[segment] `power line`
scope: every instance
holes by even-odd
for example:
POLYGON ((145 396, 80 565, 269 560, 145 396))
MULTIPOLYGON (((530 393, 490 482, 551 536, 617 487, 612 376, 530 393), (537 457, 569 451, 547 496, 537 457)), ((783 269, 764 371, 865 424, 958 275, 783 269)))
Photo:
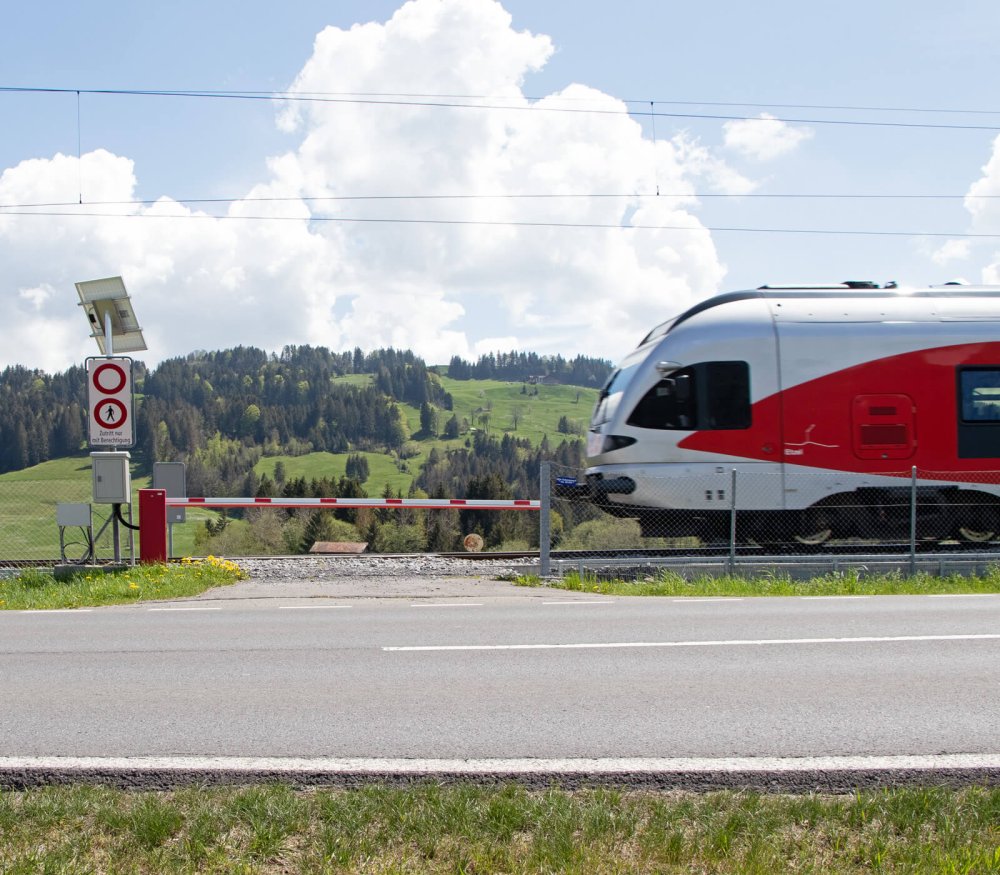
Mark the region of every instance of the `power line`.
MULTIPOLYGON (((467 94, 391 92, 355 92, 301 91, 193 89, 105 89, 89 91, 85 89, 19 86, 0 86, 0 92, 75 93, 79 90, 83 93, 108 94, 151 94, 232 97, 250 97, 269 100, 299 98, 389 98, 451 100, 502 100, 504 96, 467 94)), ((613 98, 629 105, 649 105, 737 107, 747 107, 757 109, 806 109, 810 110, 981 115, 1000 115, 1000 110, 958 108, 886 106, 880 105, 772 103, 749 101, 684 100, 668 98, 653 99, 645 98, 613 98)), ((536 101, 552 99, 552 95, 519 95, 508 99, 536 101)), ((592 98, 560 95, 558 99, 570 103, 589 102, 592 98)))
MULTIPOLYGON (((508 193, 340 195, 267 197, 256 196, 203 198, 170 197, 171 202, 181 204, 288 203, 350 202, 365 201, 462 201, 489 200, 615 200, 715 199, 870 200, 987 200, 1000 198, 1000 194, 888 193, 742 193, 696 192, 642 192, 636 193, 508 193)), ((20 203, 0 203, 0 210, 55 208, 83 205, 94 207, 127 206, 151 206, 161 202, 162 198, 80 202, 76 201, 20 203)))
POLYGON ((632 231, 669 231, 725 233, 859 236, 1000 239, 1000 233, 841 229, 722 226, 689 226, 654 224, 636 224, 553 222, 535 221, 440 219, 388 217, 354 217, 312 216, 307 218, 292 216, 183 214, 177 215, 150 213, 115 213, 43 211, 11 211, 0 214, 4 216, 15 216, 181 220, 258 221, 283 221, 315 223, 431 225, 579 229, 632 231))
MULTIPOLYGON (((238 92, 183 90, 105 89, 78 89, 2 86, 0 93, 44 93, 158 97, 260 101, 282 101, 294 103, 316 103, 460 109, 496 110, 520 112, 548 112, 715 121, 778 122, 789 124, 941 130, 1000 131, 1000 125, 966 124, 850 119, 836 119, 735 115, 712 113, 670 112, 638 109, 624 110, 543 105, 538 101, 524 105, 458 102, 477 98, 452 99, 428 97, 360 96, 336 96, 281 92, 238 92)), ((688 104, 669 101, 673 105, 702 105, 767 107, 767 104, 688 104)), ((912 110, 883 108, 879 111, 894 111, 935 112, 935 110, 912 110)), ((873 108, 856 107, 853 111, 877 111, 873 108)), ((814 108, 846 110, 850 107, 814 107, 814 108)), ((795 108, 795 105, 773 105, 773 108, 795 108)), ((483 96, 482 100, 496 101, 500 98, 483 96)), ((982 114, 996 114, 991 111, 969 111, 982 114)), ((957 110, 943 110, 940 112, 961 112, 957 110)), ((657 101, 645 101, 655 105, 657 101)))

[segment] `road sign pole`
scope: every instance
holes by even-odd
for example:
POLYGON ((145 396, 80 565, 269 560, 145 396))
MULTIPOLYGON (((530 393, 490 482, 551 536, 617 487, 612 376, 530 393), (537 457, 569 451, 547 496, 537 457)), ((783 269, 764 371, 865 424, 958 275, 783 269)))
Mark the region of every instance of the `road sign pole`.
POLYGON ((109 309, 105 314, 104 327, 105 351, 105 355, 109 358, 113 356, 113 336, 111 314, 109 309))

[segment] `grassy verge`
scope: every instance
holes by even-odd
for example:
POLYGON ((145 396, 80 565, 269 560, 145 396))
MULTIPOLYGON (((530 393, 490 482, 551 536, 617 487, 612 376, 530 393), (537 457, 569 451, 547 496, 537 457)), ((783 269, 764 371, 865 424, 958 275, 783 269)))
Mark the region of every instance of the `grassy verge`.
POLYGON ((4 872, 354 872, 489 873, 556 872, 583 873, 662 872, 768 873, 793 871, 835 873, 890 872, 1000 872, 1000 789, 914 789, 864 793, 852 797, 772 796, 745 793, 663 794, 608 790, 531 792, 516 786, 487 787, 422 785, 404 790, 376 786, 353 790, 297 792, 281 786, 213 789, 196 788, 169 793, 125 792, 96 787, 56 787, 23 792, 0 792, 0 869, 4 872))
POLYGON ((186 597, 199 594, 210 588, 230 584, 246 576, 234 562, 213 557, 202 560, 186 560, 178 565, 139 565, 114 573, 93 572, 77 574, 66 580, 56 580, 50 572, 30 569, 13 578, 0 580, 0 610, 74 608, 186 597))
MULTIPOLYGON (((685 578, 675 573, 666 571, 636 580, 606 579, 570 572, 562 579, 549 582, 552 587, 575 591, 614 595, 727 597, 776 596, 805 596, 1000 593, 1000 569, 991 569, 987 574, 967 577, 962 575, 936 576, 922 573, 912 576, 896 574, 866 574, 856 570, 833 573, 805 580, 797 580, 781 575, 769 575, 751 578, 729 576, 685 578)), ((538 586, 543 582, 537 577, 518 577, 516 583, 525 586, 538 586)))

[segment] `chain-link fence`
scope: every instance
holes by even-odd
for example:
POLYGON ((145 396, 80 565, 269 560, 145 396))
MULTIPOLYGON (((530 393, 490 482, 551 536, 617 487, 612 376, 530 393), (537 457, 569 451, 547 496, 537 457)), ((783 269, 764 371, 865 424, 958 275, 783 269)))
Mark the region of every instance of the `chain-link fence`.
POLYGON ((549 473, 550 516, 549 555, 542 549, 542 574, 567 568, 593 567, 623 556, 662 560, 672 557, 733 563, 764 556, 798 557, 903 554, 914 558, 929 552, 964 554, 996 550, 1000 561, 1000 472, 955 472, 908 469, 871 476, 839 472, 810 472, 793 468, 761 470, 759 466, 650 466, 613 479, 586 478, 584 472, 552 464, 549 473))
MULTIPOLYGON (((331 512, 252 510, 228 515, 217 509, 186 509, 186 522, 170 526, 170 556, 289 554, 308 550, 307 542, 365 542, 369 552, 398 553, 461 551, 464 538, 474 531, 486 536, 486 550, 540 550, 543 562, 572 556, 572 566, 622 556, 746 559, 761 555, 797 557, 892 553, 914 556, 929 552, 995 552, 1000 559, 1000 472, 958 472, 906 469, 876 476, 812 472, 791 468, 763 471, 760 466, 654 466, 634 474, 633 483, 587 482, 583 471, 544 463, 538 490, 550 512, 374 509, 331 512)), ((127 504, 122 524, 114 525, 111 505, 93 504, 89 460, 83 459, 60 478, 39 479, 28 470, 0 477, 0 565, 12 566, 55 562, 110 561, 120 552, 125 559, 133 553, 127 504), (60 525, 59 507, 66 504, 84 505, 89 524, 60 525)), ((133 492, 148 485, 148 478, 133 478, 133 492)))
POLYGON ((102 563, 112 561, 117 557, 130 558, 135 542, 126 524, 130 524, 130 507, 124 504, 122 511, 122 521, 115 525, 112 504, 92 504, 92 488, 88 462, 81 461, 81 476, 62 479, 33 479, 27 476, 8 475, 0 480, 0 566, 12 567, 53 564, 65 561, 102 563), (73 505, 60 519, 60 505, 73 505), (118 543, 116 551, 115 538, 116 527, 118 543))

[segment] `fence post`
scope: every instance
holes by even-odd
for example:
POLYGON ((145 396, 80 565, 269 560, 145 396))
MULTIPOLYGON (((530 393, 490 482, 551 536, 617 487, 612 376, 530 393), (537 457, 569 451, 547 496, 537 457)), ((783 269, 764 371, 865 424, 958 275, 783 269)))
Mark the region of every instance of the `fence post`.
POLYGON ((910 573, 911 577, 915 575, 916 571, 916 534, 917 512, 917 467, 912 465, 911 472, 911 490, 910 513, 910 573))
POLYGON ((731 472, 731 501, 730 524, 729 553, 729 574, 735 574, 736 548, 736 491, 737 471, 734 467, 731 472))
POLYGON ((551 461, 542 461, 540 465, 540 481, 539 485, 540 505, 539 532, 540 562, 540 575, 543 579, 548 577, 550 573, 550 548, 551 534, 550 530, 551 486, 551 461))

